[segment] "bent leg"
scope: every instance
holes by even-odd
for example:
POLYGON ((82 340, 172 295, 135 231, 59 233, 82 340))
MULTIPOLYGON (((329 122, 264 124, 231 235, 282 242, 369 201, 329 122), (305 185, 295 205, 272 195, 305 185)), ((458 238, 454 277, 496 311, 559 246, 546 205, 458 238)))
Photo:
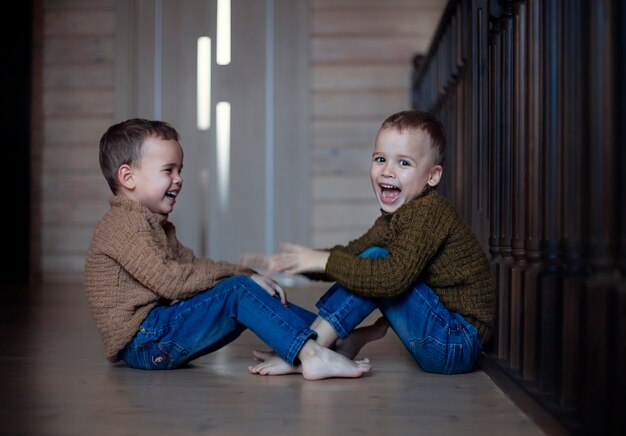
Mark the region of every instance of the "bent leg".
MULTIPOLYGON (((330 324, 336 333, 340 338, 344 339, 372 312, 377 308, 377 300, 375 299, 358 296, 350 292, 338 283, 336 283, 321 297, 317 304, 319 311, 319 316, 330 324)), ((362 252, 358 257, 371 258, 381 258, 387 256, 388 252, 386 249, 374 246, 367 249, 362 252)), ((311 327, 315 330, 315 324, 311 327)))
MULTIPOLYGON (((344 339, 372 312, 378 307, 375 300, 368 298, 355 295, 337 283, 330 288, 320 299, 316 305, 319 310, 319 317, 328 323, 340 338, 344 339)), ((316 329, 315 323, 311 328, 316 329)))
POLYGON ((316 314, 304 308, 303 308, 296 304, 289 302, 287 308, 293 312, 299 317, 304 320, 306 324, 310 326, 313 323, 317 316, 316 314))
POLYGON ((338 339, 333 349, 340 354, 350 359, 354 359, 365 345, 376 340, 383 338, 386 334, 389 327, 389 323, 384 316, 380 316, 373 324, 356 328, 350 333, 346 339, 338 339))
POLYGON ((439 298, 429 287, 422 283, 410 291, 397 298, 391 298, 381 299, 379 307, 391 326, 422 369, 428 372, 450 374, 467 372, 471 370, 480 352, 482 345, 475 328, 470 324, 458 313, 449 311, 439 300, 439 298))
POLYGON ((232 290, 237 294, 237 301, 231 308, 232 312, 230 316, 251 330, 280 356, 292 365, 302 347, 308 339, 316 337, 316 333, 308 327, 308 323, 297 314, 297 312, 283 306, 279 299, 272 297, 248 277, 239 276, 232 290))
POLYGON ((292 363, 306 340, 317 335, 308 326, 308 322, 298 316, 297 311, 284 307, 278 299, 271 296, 246 276, 235 276, 221 282, 216 286, 193 297, 168 306, 157 307, 151 311, 140 327, 139 331, 127 346, 120 354, 120 358, 133 367, 145 369, 168 369, 175 368, 193 359, 216 350, 235 339, 248 327, 288 362, 292 363))

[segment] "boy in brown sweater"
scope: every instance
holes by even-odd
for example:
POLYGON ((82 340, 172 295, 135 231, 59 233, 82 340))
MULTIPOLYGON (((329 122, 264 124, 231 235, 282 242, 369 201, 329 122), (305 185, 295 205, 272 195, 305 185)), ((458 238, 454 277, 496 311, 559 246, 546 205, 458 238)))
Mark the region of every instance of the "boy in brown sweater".
MULTIPOLYGON (((393 115, 384 121, 377 135, 371 163, 371 182, 382 213, 367 233, 345 246, 339 245, 327 250, 316 250, 293 244, 282 245, 282 252, 275 255, 268 262, 268 272, 280 271, 293 274, 302 273, 314 278, 338 282, 318 301, 319 315, 310 327, 318 333, 317 342, 330 347, 338 338, 346 340, 335 345, 336 350, 352 358, 366 342, 384 336, 389 324, 424 371, 439 373, 461 373, 471 370, 493 328, 495 312, 495 288, 488 261, 476 238, 449 202, 434 191, 441 178, 445 153, 445 135, 442 125, 430 114, 418 111, 405 111, 393 115), (384 316, 372 326, 352 331, 375 309, 379 309, 384 316)), ((298 371, 273 354, 255 351, 255 357, 264 361, 251 369, 253 373, 265 375, 298 371)))
POLYGON ((315 340, 316 334, 305 320, 307 312, 287 302, 283 289, 275 282, 247 268, 221 261, 197 257, 177 240, 174 225, 167 220, 182 189, 183 152, 177 131, 165 122, 132 119, 112 126, 105 132, 100 141, 100 166, 114 195, 110 200, 110 209, 96 226, 85 262, 86 290, 92 313, 105 346, 107 358, 112 362, 123 360, 131 367, 145 369, 173 369, 222 347, 238 337, 247 326, 291 365, 301 364, 303 376, 312 380, 333 377, 358 377, 370 370, 369 361, 353 361, 317 344, 315 340))

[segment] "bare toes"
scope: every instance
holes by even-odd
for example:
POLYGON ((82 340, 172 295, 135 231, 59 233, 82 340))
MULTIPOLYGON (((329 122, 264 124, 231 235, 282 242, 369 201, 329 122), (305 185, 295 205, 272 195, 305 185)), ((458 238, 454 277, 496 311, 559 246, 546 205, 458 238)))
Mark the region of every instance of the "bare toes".
POLYGON ((257 350, 253 350, 252 353, 254 358, 261 361, 265 361, 275 356, 275 353, 271 352, 257 350))

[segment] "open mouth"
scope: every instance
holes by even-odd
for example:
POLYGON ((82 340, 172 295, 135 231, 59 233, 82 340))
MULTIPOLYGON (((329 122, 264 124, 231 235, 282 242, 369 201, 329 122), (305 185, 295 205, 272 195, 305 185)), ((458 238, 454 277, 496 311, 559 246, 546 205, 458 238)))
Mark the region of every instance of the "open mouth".
POLYGON ((381 199, 386 203, 392 203, 397 200, 400 194, 401 189, 393 185, 385 184, 379 184, 381 195, 381 199))
POLYGON ((166 192, 165 196, 169 198, 175 199, 177 197, 178 193, 178 191, 170 191, 166 192))

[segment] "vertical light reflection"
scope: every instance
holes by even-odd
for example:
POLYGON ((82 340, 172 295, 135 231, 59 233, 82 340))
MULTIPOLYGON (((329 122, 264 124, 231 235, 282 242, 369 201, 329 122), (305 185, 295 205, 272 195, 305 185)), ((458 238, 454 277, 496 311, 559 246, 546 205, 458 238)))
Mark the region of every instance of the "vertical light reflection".
POLYGON ((266 4, 266 33, 265 86, 265 160, 265 184, 265 192, 266 196, 265 207, 265 248, 266 254, 272 254, 274 251, 274 18, 274 7, 273 0, 268 0, 266 4))
POLYGON ((162 8, 163 10, 162 0, 155 0, 155 9, 154 24, 155 28, 154 43, 154 109, 153 119, 160 120, 162 116, 162 52, 163 48, 162 33, 162 8))
POLYGON ((211 39, 208 37, 199 37, 197 43, 197 128, 200 130, 207 130, 210 128, 211 104, 211 39))
POLYGON ((231 106, 229 102, 219 102, 216 106, 216 132, 217 154, 217 167, 218 189, 219 199, 223 212, 228 209, 229 176, 230 174, 230 128, 231 106))
POLYGON ((219 65, 229 65, 231 61, 231 0, 217 0, 217 21, 216 26, 217 30, 216 32, 217 36, 216 45, 216 63, 219 65))

